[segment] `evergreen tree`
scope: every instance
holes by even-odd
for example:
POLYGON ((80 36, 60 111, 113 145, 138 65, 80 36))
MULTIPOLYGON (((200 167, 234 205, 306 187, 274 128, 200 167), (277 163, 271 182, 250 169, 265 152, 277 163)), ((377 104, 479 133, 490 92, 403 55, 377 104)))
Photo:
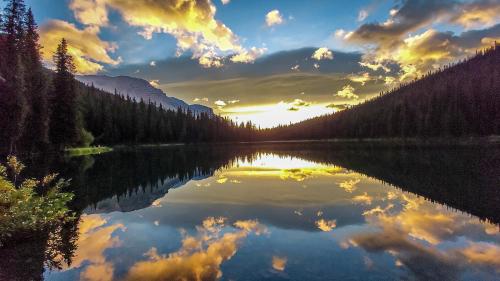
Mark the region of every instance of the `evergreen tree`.
POLYGON ((23 18, 25 7, 22 0, 11 0, 5 8, 2 29, 4 35, 2 50, 3 50, 2 59, 3 63, 0 72, 5 82, 2 83, 0 97, 0 141, 3 147, 8 147, 9 153, 15 152, 18 141, 22 134, 24 127, 27 110, 25 93, 25 89, 23 81, 23 68, 21 62, 21 55, 23 32, 23 18))
POLYGON ((51 98, 52 109, 51 107, 50 138, 52 143, 56 149, 61 149, 67 146, 76 144, 78 140, 77 115, 77 99, 74 76, 73 74, 75 70, 73 59, 68 53, 68 46, 67 41, 63 38, 58 46, 53 58, 56 69, 56 73, 53 81, 54 89, 51 98))
POLYGON ((47 78, 44 74, 40 53, 39 36, 37 32, 37 26, 31 8, 29 8, 24 20, 25 28, 24 32, 22 56, 24 68, 27 70, 24 75, 24 81, 26 89, 26 96, 28 100, 28 113, 23 138, 23 145, 26 150, 35 151, 39 151, 47 148, 49 141, 48 133, 49 125, 48 96, 47 98, 47 78))

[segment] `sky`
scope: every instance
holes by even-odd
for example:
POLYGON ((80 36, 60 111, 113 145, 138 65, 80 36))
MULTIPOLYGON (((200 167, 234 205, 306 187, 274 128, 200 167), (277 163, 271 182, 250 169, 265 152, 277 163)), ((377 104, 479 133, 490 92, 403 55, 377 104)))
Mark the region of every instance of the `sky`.
POLYGON ((39 26, 44 59, 49 67, 53 51, 62 37, 67 39, 79 74, 129 75, 145 79, 171 96, 212 107, 217 113, 239 121, 251 121, 263 128, 300 121, 308 118, 341 110, 370 98, 403 82, 412 80, 445 65, 475 54, 476 50, 491 46, 496 39, 500 42, 500 0, 359 0, 343 1, 321 0, 133 0, 26 0, 26 4, 32 8, 39 26))

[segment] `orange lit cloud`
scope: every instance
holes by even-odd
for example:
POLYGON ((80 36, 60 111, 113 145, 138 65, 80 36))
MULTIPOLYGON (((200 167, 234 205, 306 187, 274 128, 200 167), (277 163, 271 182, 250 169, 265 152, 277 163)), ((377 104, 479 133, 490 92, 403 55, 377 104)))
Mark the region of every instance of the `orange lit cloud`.
POLYGON ((278 271, 284 271, 285 267, 286 267, 287 259, 288 258, 284 257, 273 256, 272 261, 272 265, 273 269, 277 270, 278 271))
POLYGON ((120 59, 112 59, 109 54, 116 50, 117 45, 113 43, 101 40, 98 35, 99 28, 89 27, 83 29, 79 29, 73 24, 59 20, 51 20, 44 24, 40 30, 40 44, 44 47, 42 57, 49 65, 52 61, 52 58, 62 38, 66 39, 68 43, 68 53, 73 56, 77 72, 81 74, 86 74, 95 73, 102 70, 104 64, 116 65, 120 63, 120 59))
POLYGON ((356 94, 355 93, 355 88, 350 85, 347 85, 337 92, 337 96, 348 99, 357 99, 360 97, 356 94))
POLYGON ((360 64, 373 70, 382 69, 387 72, 395 71, 391 67, 398 66, 397 75, 399 81, 411 80, 417 78, 431 70, 435 70, 444 65, 475 53, 476 49, 487 47, 484 43, 485 38, 495 38, 500 37, 499 15, 500 7, 499 1, 483 0, 464 3, 450 0, 438 1, 418 1, 410 0, 404 2, 401 6, 392 8, 386 21, 381 23, 368 23, 351 32, 342 32, 343 37, 346 42, 364 47, 366 51, 360 64), (460 34, 433 30, 433 24, 438 22, 447 22, 461 25, 466 28, 482 28, 484 29, 467 31, 460 34))
POLYGON ((339 182, 339 187, 346 191, 346 192, 350 193, 354 192, 357 188, 357 184, 362 180, 358 179, 350 179, 352 180, 347 180, 340 183, 339 182))
POLYGON ((336 226, 336 220, 327 220, 321 219, 315 222, 315 223, 318 228, 319 229, 325 232, 329 232, 335 228, 336 226))
POLYGON ((121 241, 117 238, 112 236, 116 230, 120 230, 124 231, 125 227, 121 224, 106 225, 107 221, 100 215, 83 215, 79 223, 78 247, 72 260, 71 268, 78 268, 85 266, 80 274, 80 280, 93 281, 109 281, 113 279, 114 267, 112 263, 107 261, 104 255, 104 251, 111 248, 120 247, 121 241), (88 266, 84 264, 89 263, 88 266))
POLYGON ((140 35, 147 39, 151 39, 154 33, 167 33, 173 36, 177 41, 178 55, 189 50, 193 53, 193 58, 198 59, 201 65, 207 67, 222 67, 222 54, 236 53, 233 62, 252 62, 255 58, 263 53, 263 49, 254 48, 247 50, 240 45, 239 38, 225 24, 215 18, 216 6, 209 0, 138 0, 134 1, 120 0, 72 0, 70 7, 79 21, 85 24, 106 25, 108 21, 107 14, 110 9, 116 11, 122 16, 123 20, 131 26, 141 28, 140 35), (84 16, 89 14, 93 16, 89 19, 84 16))
POLYGON ((160 255, 155 248, 150 249, 146 254, 150 259, 138 262, 131 267, 125 280, 196 280, 200 281, 205 280, 215 280, 223 276, 220 268, 221 264, 230 259, 235 255, 242 240, 248 236, 252 232, 258 234, 262 231, 263 227, 255 221, 239 221, 234 224, 237 230, 232 232, 224 232, 221 237, 220 233, 225 223, 225 219, 219 218, 207 218, 201 226, 197 227, 198 232, 198 236, 187 236, 183 239, 181 249, 168 255, 160 255))

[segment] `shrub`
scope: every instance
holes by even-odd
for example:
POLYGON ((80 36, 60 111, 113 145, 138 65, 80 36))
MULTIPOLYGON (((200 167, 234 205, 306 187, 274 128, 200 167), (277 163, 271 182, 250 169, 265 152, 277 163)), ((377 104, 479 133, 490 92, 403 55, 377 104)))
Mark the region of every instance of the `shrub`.
POLYGON ((9 156, 5 166, 0 163, 0 247, 8 240, 15 238, 20 234, 21 236, 47 228, 62 221, 73 219, 66 204, 74 197, 72 193, 61 192, 61 189, 70 183, 63 179, 57 179, 58 174, 50 174, 40 179, 33 179, 31 178, 20 181, 20 175, 25 167, 15 156, 9 156))

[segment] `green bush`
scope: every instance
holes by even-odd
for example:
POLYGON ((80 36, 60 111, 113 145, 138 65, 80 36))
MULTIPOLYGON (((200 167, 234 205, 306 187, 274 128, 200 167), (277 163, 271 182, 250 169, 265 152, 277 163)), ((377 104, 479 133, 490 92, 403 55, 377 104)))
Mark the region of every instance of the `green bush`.
POLYGON ((67 203, 73 198, 73 194, 62 192, 61 189, 70 183, 62 178, 57 180, 58 174, 51 174, 46 176, 41 179, 27 179, 20 181, 19 178, 21 173, 25 167, 15 156, 9 156, 5 166, 0 163, 0 247, 6 241, 20 234, 28 234, 35 231, 45 229, 50 226, 73 218, 69 213, 67 203))

